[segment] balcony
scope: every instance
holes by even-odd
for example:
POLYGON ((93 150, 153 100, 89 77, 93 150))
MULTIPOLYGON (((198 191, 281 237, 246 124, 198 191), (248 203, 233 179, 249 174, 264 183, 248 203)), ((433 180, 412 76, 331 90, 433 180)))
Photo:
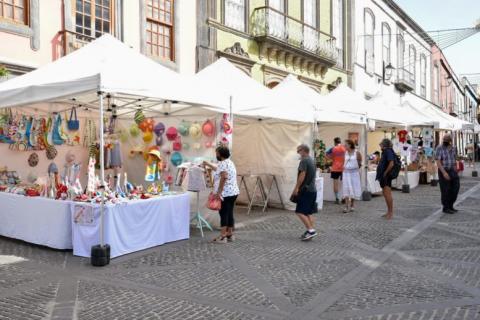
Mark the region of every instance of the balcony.
POLYGON ((338 61, 343 61, 343 59, 338 60, 340 51, 336 48, 334 37, 310 26, 301 21, 286 15, 282 12, 269 7, 261 7, 254 10, 252 17, 252 35, 259 44, 260 50, 260 59, 266 58, 271 62, 273 62, 297 69, 324 76, 329 67, 337 65, 338 61))
POLYGON ((61 30, 62 39, 63 55, 66 55, 76 50, 81 48, 92 41, 95 40, 95 37, 89 36, 71 31, 67 30, 63 30, 62 32, 61 30))
POLYGON ((448 111, 451 116, 457 117, 460 113, 458 109, 458 105, 454 102, 449 102, 448 105, 448 111))
POLYGON ((395 87, 400 91, 403 92, 408 92, 414 90, 415 90, 415 78, 413 74, 409 71, 403 68, 398 68, 397 71, 397 78, 394 82, 395 87))

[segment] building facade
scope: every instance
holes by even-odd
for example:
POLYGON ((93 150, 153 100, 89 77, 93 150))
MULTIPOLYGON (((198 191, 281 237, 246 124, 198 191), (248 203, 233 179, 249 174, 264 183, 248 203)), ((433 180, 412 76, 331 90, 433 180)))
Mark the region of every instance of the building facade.
POLYGON ((196 1, 180 0, 51 0, 46 1, 34 0, 0 0, 0 44, 9 43, 0 47, 0 64, 13 76, 27 72, 72 52, 105 33, 110 33, 133 48, 172 69, 184 73, 195 73, 196 13, 196 1))
POLYGON ((290 73, 297 75, 299 79, 321 93, 325 93, 334 88, 341 82, 350 82, 352 71, 351 53, 352 47, 351 35, 352 31, 352 0, 300 0, 296 1, 280 0, 200 0, 197 4, 197 69, 200 70, 220 57, 225 57, 262 84, 272 88, 290 73))
POLYGON ((431 72, 431 46, 434 42, 427 37, 421 27, 412 20, 393 0, 356 0, 355 5, 355 30, 354 73, 354 89, 364 94, 367 99, 376 96, 382 96, 387 100, 397 104, 407 101, 420 108, 430 102, 431 92, 430 84, 431 72))

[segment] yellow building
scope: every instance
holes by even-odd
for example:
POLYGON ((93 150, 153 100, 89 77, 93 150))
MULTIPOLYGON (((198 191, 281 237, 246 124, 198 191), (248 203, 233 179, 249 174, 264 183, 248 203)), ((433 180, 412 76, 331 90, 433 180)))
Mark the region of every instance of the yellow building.
POLYGON ((350 84, 352 65, 351 53, 352 49, 351 28, 352 0, 200 0, 197 4, 197 69, 200 70, 220 57, 225 57, 254 78, 268 87, 275 87, 288 73, 298 75, 299 79, 318 91, 324 94, 336 87, 341 81, 350 84))

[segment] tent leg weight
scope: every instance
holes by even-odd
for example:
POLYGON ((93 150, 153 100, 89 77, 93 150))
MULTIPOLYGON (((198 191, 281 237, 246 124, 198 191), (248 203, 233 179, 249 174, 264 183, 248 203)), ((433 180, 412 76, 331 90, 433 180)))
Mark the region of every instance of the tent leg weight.
POLYGON ((363 191, 362 196, 362 201, 371 201, 372 199, 372 194, 368 191, 363 191))
POLYGON ((107 245, 98 245, 92 246, 91 251, 91 262, 92 266, 104 266, 109 264, 110 262, 110 245, 106 244, 107 245))
POLYGON ((438 180, 434 179, 432 179, 430 183, 430 184, 432 187, 436 187, 438 184, 438 180))
POLYGON ((472 177, 478 177, 478 171, 474 170, 473 172, 472 170, 472 177))
POLYGON ((402 184, 402 193, 410 193, 410 186, 408 184, 404 184, 403 186, 402 184))

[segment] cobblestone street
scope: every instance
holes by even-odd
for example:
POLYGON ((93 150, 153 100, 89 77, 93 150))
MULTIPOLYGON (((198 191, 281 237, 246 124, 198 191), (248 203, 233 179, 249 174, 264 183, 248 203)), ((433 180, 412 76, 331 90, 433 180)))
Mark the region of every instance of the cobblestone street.
POLYGON ((327 204, 318 216, 319 236, 310 242, 302 242, 298 239, 303 229, 292 212, 269 211, 265 216, 255 211, 248 219, 242 218, 242 226, 237 233, 237 241, 224 245, 211 244, 212 232, 202 239, 194 229, 191 239, 158 247, 115 259, 105 268, 90 267, 89 260, 72 256, 71 252, 57 251, 0 237, 0 319, 289 319, 480 319, 480 180, 466 177, 462 179, 457 214, 445 215, 440 211, 438 187, 421 186, 408 194, 394 192, 396 217, 390 222, 380 217, 384 212, 383 198, 375 197, 371 202, 360 202, 355 213, 343 214, 339 205, 327 204))

